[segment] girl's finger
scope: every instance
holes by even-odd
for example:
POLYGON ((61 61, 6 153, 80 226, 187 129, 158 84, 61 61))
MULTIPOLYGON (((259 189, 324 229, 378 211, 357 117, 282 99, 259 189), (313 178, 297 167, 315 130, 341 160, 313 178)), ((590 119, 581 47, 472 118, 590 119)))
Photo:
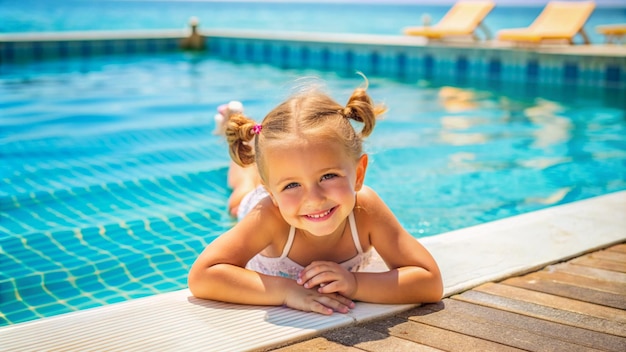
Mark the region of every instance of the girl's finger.
POLYGON ((326 295, 319 298, 318 302, 327 307, 337 312, 344 313, 348 313, 350 309, 350 305, 351 301, 347 303, 346 299, 339 295, 326 295))

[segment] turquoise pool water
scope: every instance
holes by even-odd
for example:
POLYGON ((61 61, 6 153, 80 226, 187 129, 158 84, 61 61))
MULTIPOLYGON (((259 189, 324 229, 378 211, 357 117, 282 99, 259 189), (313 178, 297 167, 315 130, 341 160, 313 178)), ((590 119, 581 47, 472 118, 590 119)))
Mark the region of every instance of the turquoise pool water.
MULTIPOLYGON (((188 268, 204 246, 233 224, 224 207, 229 193, 225 181, 228 158, 224 141, 212 134, 215 107, 234 98, 243 101, 248 115, 261 119, 268 110, 287 97, 297 78, 304 75, 320 77, 340 103, 346 101, 353 88, 362 83, 360 76, 340 76, 328 72, 281 70, 270 66, 224 62, 209 56, 176 53, 159 56, 112 57, 0 67, 0 153, 2 157, 0 187, 0 326, 184 288, 188 268)), ((371 159, 366 182, 381 194, 406 228, 418 238, 615 191, 626 189, 626 105, 623 91, 562 87, 491 85, 481 82, 397 81, 370 76, 370 94, 388 105, 389 111, 366 144, 371 159)))

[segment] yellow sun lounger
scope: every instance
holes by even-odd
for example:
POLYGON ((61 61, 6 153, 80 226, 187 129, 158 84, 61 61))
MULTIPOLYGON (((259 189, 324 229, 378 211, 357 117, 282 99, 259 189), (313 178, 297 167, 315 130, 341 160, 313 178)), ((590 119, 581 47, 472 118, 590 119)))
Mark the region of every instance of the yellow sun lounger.
POLYGON ((597 32, 604 35, 607 44, 612 43, 614 38, 618 42, 622 41, 623 38, 626 38, 626 24, 614 24, 612 25, 600 25, 595 28, 597 32))
POLYGON ((407 35, 428 37, 430 39, 439 39, 449 36, 460 36, 471 35, 477 40, 475 32, 479 26, 485 33, 486 38, 489 39, 490 35, 488 30, 482 23, 483 20, 496 4, 492 1, 459 1, 452 7, 438 23, 432 26, 408 27, 404 28, 403 32, 407 35))
POLYGON ((580 32, 585 44, 589 44, 589 40, 583 28, 587 20, 592 13, 596 4, 592 1, 578 2, 550 1, 539 15, 528 28, 505 29, 498 31, 498 40, 521 42, 539 43, 545 40, 564 40, 573 45, 573 38, 580 32))

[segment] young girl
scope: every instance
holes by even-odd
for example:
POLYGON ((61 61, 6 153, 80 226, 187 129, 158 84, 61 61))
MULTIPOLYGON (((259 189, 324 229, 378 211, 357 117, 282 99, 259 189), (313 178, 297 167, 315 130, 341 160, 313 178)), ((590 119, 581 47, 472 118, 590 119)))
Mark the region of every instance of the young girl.
POLYGON ((344 108, 326 95, 316 91, 295 95, 271 111, 260 124, 242 115, 232 116, 226 131, 231 156, 238 165, 244 166, 256 163, 262 184, 243 199, 240 208, 245 207, 250 211, 231 229, 213 241, 200 255, 191 268, 188 279, 189 288, 195 297, 235 303, 258 305, 284 305, 299 310, 330 314, 334 311, 344 313, 355 307, 354 301, 381 303, 408 303, 435 302, 441 299, 443 289, 441 276, 437 264, 427 250, 403 228, 387 206, 373 190, 363 185, 369 157, 362 150, 362 139, 372 133, 377 115, 384 113, 384 107, 374 106, 365 88, 357 88, 344 108), (369 262, 374 247, 388 267, 388 271, 375 273, 359 271, 369 262), (356 132, 351 120, 361 123, 360 132, 356 132))

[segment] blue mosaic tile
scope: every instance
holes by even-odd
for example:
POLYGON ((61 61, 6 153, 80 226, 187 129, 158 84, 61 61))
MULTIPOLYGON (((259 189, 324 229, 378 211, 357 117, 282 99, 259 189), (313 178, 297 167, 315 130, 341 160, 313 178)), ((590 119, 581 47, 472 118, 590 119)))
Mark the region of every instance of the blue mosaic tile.
POLYGON ((537 78, 539 74, 539 65, 538 61, 534 60, 527 62, 526 69, 526 76, 529 81, 535 81, 537 78))
POLYGON ((351 50, 347 50, 345 54, 345 64, 347 69, 350 70, 354 70, 355 64, 355 55, 353 51, 351 50))
POLYGON ((290 50, 288 46, 284 45, 280 45, 278 51, 278 61, 274 62, 277 64, 281 67, 284 68, 289 68, 289 54, 290 50))
POLYGON ((408 68, 407 70, 408 62, 408 58, 406 53, 398 53, 396 56, 397 65, 398 69, 397 74, 398 77, 403 78, 407 76, 408 68))
POLYGON ((8 43, 2 43, 0 44, 3 52, 2 58, 4 62, 14 62, 15 60, 15 44, 11 42, 6 42, 8 43))
POLYGON ((331 64, 331 56, 330 51, 328 48, 324 47, 321 52, 321 67, 325 69, 329 68, 331 64))
POLYGON ((234 53, 232 59, 234 59, 239 62, 245 62, 246 60, 246 42, 242 40, 237 40, 239 41, 235 41, 233 46, 234 48, 234 53))
POLYGON ((21 300, 11 299, 8 297, 3 297, 3 302, 2 307, 4 308, 3 312, 12 312, 19 311, 28 310, 30 307, 21 300))
POLYGON ((606 67, 605 76, 605 80, 610 86, 614 86, 618 84, 620 82, 621 76, 621 71, 619 66, 609 65, 606 67))
POLYGON ((267 63, 267 62, 271 62, 272 54, 272 45, 269 43, 265 43, 263 47, 263 61, 267 63))
POLYGON ((124 53, 127 54, 135 54, 139 52, 139 49, 138 51, 140 41, 136 40, 127 40, 125 41, 124 41, 126 45, 125 44, 125 49, 124 53))
MULTIPOLYGON (((146 40, 146 52, 149 53, 154 53, 158 52, 158 41, 154 39, 150 39, 146 40)), ((211 42, 212 41, 207 41, 207 48, 208 48, 211 42)))
POLYGON ((33 55, 36 60, 41 60, 45 58, 44 48, 44 44, 40 42, 37 42, 33 43, 32 51, 33 55))
POLYGON ((66 301, 68 305, 75 307, 79 307, 82 309, 87 308, 84 306, 89 306, 91 307, 96 306, 90 298, 83 296, 74 296, 66 301))
POLYGON ((64 280, 59 282, 45 282, 45 288, 49 291, 53 293, 58 297, 64 298, 67 297, 76 297, 82 295, 82 292, 77 288, 64 280))
POLYGON ((380 59, 378 73, 387 77, 397 77, 399 68, 398 65, 397 56, 393 53, 386 53, 382 55, 381 54, 380 59))
POLYGON ((246 45, 245 46, 243 59, 247 61, 256 61, 255 58, 255 47, 253 42, 248 42, 244 44, 246 45))
POLYGON ((425 55, 423 60, 424 66, 424 72, 425 76, 429 78, 433 76, 434 74, 435 65, 435 61, 432 55, 425 55))
POLYGON ((498 59, 490 59, 488 65, 488 74, 490 79, 495 79, 500 77, 502 70, 502 64, 500 60, 498 59))
POLYGON ((464 76, 466 75, 468 70, 469 70, 469 63, 467 57, 463 56, 461 56, 457 58, 456 63, 456 73, 464 76))
POLYGON ((154 287, 158 290, 164 292, 176 290, 178 287, 178 285, 174 283, 162 282, 160 283, 155 285, 154 287))
POLYGON ((56 297, 50 296, 43 290, 41 286, 41 282, 39 282, 37 286, 31 287, 22 287, 18 289, 18 293, 22 299, 24 303, 30 306, 36 306, 36 307, 56 302, 57 301, 56 297))
POLYGON ((69 43, 67 42, 59 42, 59 56, 62 58, 66 58, 70 56, 69 43))
POLYGON ((23 309, 25 310, 19 310, 11 312, 7 314, 6 315, 7 320, 11 321, 12 322, 20 322, 32 320, 37 319, 43 317, 43 316, 32 311, 28 309, 23 309))
POLYGON ((423 76, 423 70, 424 64, 421 57, 416 55, 410 55, 408 58, 407 68, 406 72, 407 78, 416 79, 422 76, 423 76))
POLYGON ((301 50, 301 63, 302 67, 308 67, 311 59, 311 51, 308 46, 304 46, 301 50))
POLYGON ((381 60, 379 51, 375 51, 371 53, 371 65, 372 73, 375 74, 379 74, 381 67, 381 60))
POLYGON ((110 300, 115 299, 112 297, 116 297, 120 295, 117 291, 102 289, 104 290, 99 290, 94 292, 91 296, 111 304, 110 300))
POLYGON ((38 313, 44 316, 49 316, 58 314, 68 312, 68 307, 64 305, 60 304, 52 304, 48 305, 45 305, 41 306, 36 309, 38 313))
POLYGON ((569 62, 565 62, 563 70, 564 74, 564 80, 567 82, 573 83, 577 81, 578 77, 578 65, 575 63, 569 62))

